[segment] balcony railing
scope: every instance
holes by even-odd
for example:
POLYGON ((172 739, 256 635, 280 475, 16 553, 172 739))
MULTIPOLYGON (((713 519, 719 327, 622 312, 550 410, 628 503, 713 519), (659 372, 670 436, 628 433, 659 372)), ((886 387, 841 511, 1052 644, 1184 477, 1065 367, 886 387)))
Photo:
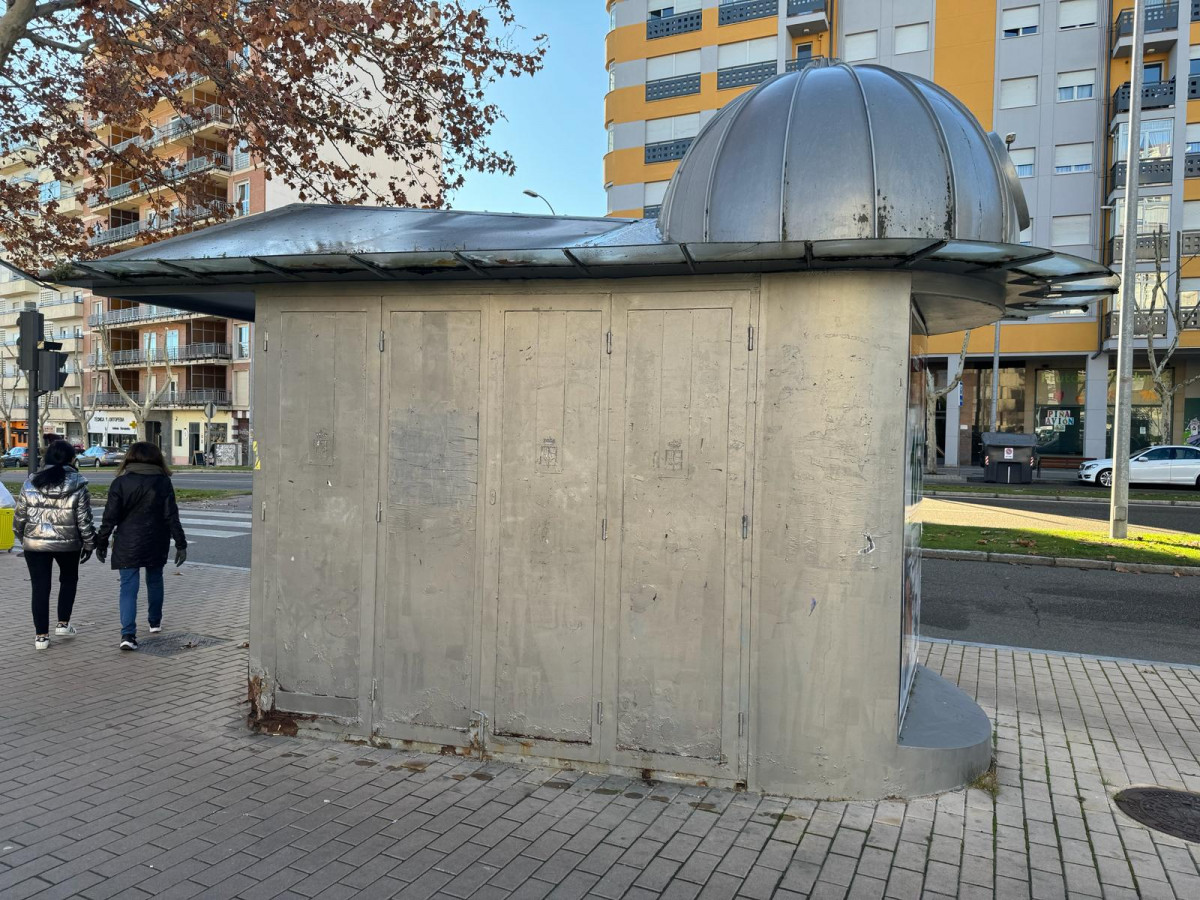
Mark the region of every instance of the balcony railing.
MULTIPOLYGON (((1159 259, 1164 260, 1168 258, 1170 250, 1169 246, 1170 242, 1166 235, 1160 236, 1153 234, 1139 234, 1137 239, 1136 256, 1137 261, 1153 261, 1155 257, 1155 250, 1157 246, 1159 259)), ((1123 251, 1123 240, 1121 236, 1110 238, 1110 257, 1116 263, 1120 264, 1123 251)))
POLYGON ((774 76, 777 71, 777 60, 768 61, 721 69, 717 73, 717 86, 719 90, 758 84, 774 76))
POLYGON ((1200 305, 1180 309, 1178 325, 1180 329, 1200 329, 1200 305))
POLYGON ((1200 231, 1184 231, 1182 234, 1182 252, 1183 256, 1190 257, 1200 255, 1200 231))
POLYGON ((1193 100, 1200 99, 1200 75, 1190 75, 1188 79, 1188 99, 1193 100))
MULTIPOLYGON (((231 405, 230 391, 219 389, 217 390, 202 390, 168 391, 159 398, 156 405, 163 407, 201 407, 211 402, 220 407, 227 407, 231 405)), ((102 392, 96 394, 95 405, 99 407, 123 407, 126 403, 119 392, 102 392)), ((137 404, 146 402, 146 394, 140 391, 128 392, 130 398, 137 404)))
MULTIPOLYGON (((1154 312, 1137 310, 1134 317, 1134 337, 1143 337, 1150 336, 1161 337, 1166 335, 1167 313, 1160 310, 1154 312)), ((1113 311, 1105 314, 1105 332, 1108 339, 1116 339, 1119 335, 1120 329, 1119 312, 1113 311)))
MULTIPOLYGON (((1173 160, 1169 158, 1159 158, 1139 161, 1138 181, 1139 185, 1160 184, 1168 184, 1172 181, 1173 169, 1173 160)), ((1121 190, 1126 186, 1127 168, 1125 161, 1114 163, 1110 170, 1111 186, 1110 190, 1121 190)))
POLYGON ((787 60, 785 67, 785 72, 796 72, 801 70, 812 62, 815 57, 811 56, 804 57, 798 57, 787 60))
POLYGON ((100 246, 125 240, 135 237, 142 231, 142 224, 139 220, 98 232, 88 239, 89 246, 100 246))
MULTIPOLYGON (((1175 79, 1169 81, 1145 84, 1141 90, 1141 109, 1155 109, 1173 106, 1175 102, 1175 79)), ((1130 83, 1126 82, 1118 88, 1113 97, 1114 108, 1116 112, 1127 112, 1130 108, 1130 83)))
MULTIPOLYGON (((216 360, 229 360, 233 358, 231 345, 227 343, 198 343, 168 348, 166 347, 143 348, 113 351, 111 355, 113 366, 145 365, 216 360)), ((103 352, 96 352, 88 356, 88 366, 97 367, 105 365, 103 352)))
POLYGON ((187 160, 180 164, 174 164, 163 169, 156 180, 143 179, 110 186, 105 189, 105 197, 111 201, 118 201, 154 188, 161 183, 170 183, 208 171, 231 172, 231 160, 227 153, 220 151, 206 151, 205 153, 187 160))
MULTIPOLYGON (((1144 11, 1145 32, 1150 33, 1172 30, 1178 27, 1179 3, 1173 2, 1147 6, 1144 11)), ((1126 9, 1119 14, 1116 27, 1116 33, 1118 37, 1128 37, 1133 35, 1133 9, 1126 9)))
POLYGON ((699 73, 694 73, 670 78, 648 81, 645 86, 645 97, 647 101, 653 101, 699 93, 701 88, 701 77, 699 73))
POLYGON ((149 148, 193 132, 212 124, 231 124, 233 115, 229 108, 218 104, 213 104, 204 108, 198 115, 181 117, 156 128, 148 139, 139 135, 122 141, 112 146, 112 152, 119 153, 132 146, 149 148))
POLYGON ((646 25, 646 36, 647 40, 700 30, 702 26, 702 11, 694 10, 658 18, 648 19, 646 25))
POLYGON ((645 144, 644 157, 645 164, 658 163, 682 159, 694 138, 689 137, 667 141, 645 144))
POLYGON ((88 318, 88 326, 95 327, 102 325, 118 325, 139 322, 195 316, 198 314, 166 307, 147 305, 141 305, 136 307, 130 308, 111 310, 97 314, 93 313, 88 318))
POLYGON ((37 307, 42 308, 63 305, 68 305, 77 303, 82 304, 82 297, 77 299, 72 294, 62 293, 58 293, 56 296, 48 297, 37 302, 37 307))
POLYGON ((644 206, 643 211, 643 218, 648 219, 657 219, 661 211, 661 204, 644 206))
POLYGON ((1185 155, 1185 178, 1189 178, 1200 177, 1200 153, 1192 153, 1190 152, 1185 155))
POLYGON ((722 0, 718 15, 718 25, 724 25, 777 15, 778 7, 776 0, 722 0))
POLYGON ((827 4, 827 0, 788 0, 787 9, 787 16, 794 16, 807 15, 825 12, 827 4))

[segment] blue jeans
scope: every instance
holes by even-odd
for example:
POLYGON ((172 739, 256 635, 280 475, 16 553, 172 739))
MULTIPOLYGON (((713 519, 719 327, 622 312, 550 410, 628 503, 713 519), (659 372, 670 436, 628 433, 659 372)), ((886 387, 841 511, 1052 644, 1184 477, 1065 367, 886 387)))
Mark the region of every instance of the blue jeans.
MULTIPOLYGON (((140 568, 121 568, 120 573, 120 588, 119 603, 122 637, 136 637, 137 598, 139 586, 140 568)), ((161 622, 164 593, 163 576, 163 567, 145 567, 148 602, 148 622, 155 627, 161 622)))

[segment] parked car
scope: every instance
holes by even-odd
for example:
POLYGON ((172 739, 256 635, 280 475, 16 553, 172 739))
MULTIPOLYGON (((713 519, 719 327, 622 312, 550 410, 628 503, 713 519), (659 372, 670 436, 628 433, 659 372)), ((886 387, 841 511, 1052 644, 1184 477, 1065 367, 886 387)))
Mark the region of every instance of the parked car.
POLYGON ((81 468, 84 467, 98 467, 102 464, 102 460, 107 451, 105 448, 98 446, 92 446, 79 453, 77 459, 77 466, 81 468))
POLYGON ((100 465, 107 466, 117 466, 125 459, 125 453, 123 450, 115 449, 107 449, 100 460, 100 465))
MULTIPOLYGON (((1132 456, 1130 460, 1130 482, 1142 484, 1163 484, 1200 487, 1200 448, 1193 446, 1171 445, 1150 447, 1132 456)), ((1107 488, 1112 484, 1113 460, 1109 458, 1084 462, 1078 470, 1078 480, 1107 488)))
POLYGON ((27 465, 28 461, 28 448, 23 446, 18 446, 12 448, 0 458, 0 467, 7 468, 17 468, 27 465))

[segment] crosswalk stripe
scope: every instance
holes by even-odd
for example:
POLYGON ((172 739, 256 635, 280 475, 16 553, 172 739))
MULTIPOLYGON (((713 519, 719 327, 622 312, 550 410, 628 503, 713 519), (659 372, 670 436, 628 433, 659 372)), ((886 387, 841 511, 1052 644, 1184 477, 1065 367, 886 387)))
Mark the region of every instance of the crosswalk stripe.
POLYGON ((207 510, 187 510, 181 511, 181 515, 192 515, 217 518, 225 518, 233 520, 252 520, 252 513, 248 512, 227 512, 207 510))
POLYGON ((181 516, 180 521, 185 525, 191 524, 202 525, 211 525, 232 528, 243 528, 247 527, 251 524, 249 520, 244 521, 215 520, 217 519, 181 516))
POLYGON ((250 535, 250 531, 219 531, 211 529, 193 529, 189 528, 184 530, 189 541, 194 536, 228 538, 246 536, 250 535))

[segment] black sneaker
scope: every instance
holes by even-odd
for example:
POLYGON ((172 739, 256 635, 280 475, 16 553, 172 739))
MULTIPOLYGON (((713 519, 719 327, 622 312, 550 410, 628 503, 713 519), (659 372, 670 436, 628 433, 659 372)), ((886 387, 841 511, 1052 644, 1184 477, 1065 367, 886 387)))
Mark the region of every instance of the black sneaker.
POLYGON ((120 649, 123 651, 136 651, 138 648, 138 644, 135 637, 122 637, 120 645, 120 649))

